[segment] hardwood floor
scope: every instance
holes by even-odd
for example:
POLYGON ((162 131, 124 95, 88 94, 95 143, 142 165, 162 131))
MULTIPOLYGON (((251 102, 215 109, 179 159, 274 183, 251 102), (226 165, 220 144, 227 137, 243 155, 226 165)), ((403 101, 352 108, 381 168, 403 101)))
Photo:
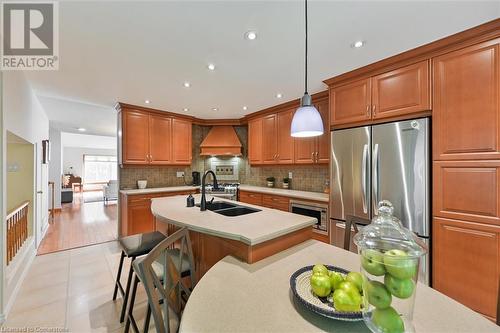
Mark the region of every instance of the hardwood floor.
POLYGON ((83 197, 81 193, 75 193, 73 203, 67 204, 63 204, 61 211, 56 213, 53 219, 49 220, 49 226, 47 232, 38 249, 38 255, 90 245, 115 240, 117 239, 117 213, 118 213, 116 201, 113 201, 106 205, 101 202, 88 202, 84 203, 83 197))

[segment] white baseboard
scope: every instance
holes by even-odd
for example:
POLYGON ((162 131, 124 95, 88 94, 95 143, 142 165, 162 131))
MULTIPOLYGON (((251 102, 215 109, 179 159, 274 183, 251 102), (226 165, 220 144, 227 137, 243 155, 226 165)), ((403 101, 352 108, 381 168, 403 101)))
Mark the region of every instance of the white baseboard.
POLYGON ((3 323, 7 317, 10 311, 19 292, 21 286, 29 270, 36 255, 35 241, 34 237, 30 237, 21 248, 16 256, 11 262, 7 268, 5 272, 6 281, 8 281, 20 270, 22 270, 20 274, 13 287, 14 289, 12 292, 3 309, 3 313, 0 314, 0 323, 3 323))

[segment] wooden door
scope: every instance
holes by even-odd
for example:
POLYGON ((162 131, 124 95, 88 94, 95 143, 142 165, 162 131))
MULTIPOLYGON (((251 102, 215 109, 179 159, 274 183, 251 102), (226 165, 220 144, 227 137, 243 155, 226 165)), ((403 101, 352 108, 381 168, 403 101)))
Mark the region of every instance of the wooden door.
POLYGON ((500 160, 488 161, 434 161, 434 173, 433 177, 434 187, 433 215, 440 217, 471 221, 490 224, 494 224, 500 226, 500 160))
POLYGON ((150 155, 150 164, 163 165, 172 163, 172 118, 158 115, 151 115, 149 122, 150 155))
POLYGON ((311 164, 315 163, 315 155, 317 144, 317 138, 309 138, 295 138, 295 143, 294 164, 311 164))
POLYGON ((330 157, 330 137, 329 114, 329 103, 328 98, 317 103, 316 107, 321 115, 323 121, 324 131, 323 135, 317 137, 316 144, 316 163, 321 163, 328 164, 330 157))
POLYGON ((277 149, 278 145, 277 141, 277 117, 275 113, 270 115, 266 116, 262 119, 262 138, 263 142, 262 147, 262 160, 264 164, 277 164, 277 149))
POLYGON ((277 156, 278 163, 283 164, 292 164, 294 160, 294 139, 291 135, 291 124, 293 116, 295 109, 290 109, 290 110, 279 112, 277 115, 277 137, 278 139, 277 156))
POLYGON ((378 75, 372 78, 372 119, 388 118, 430 110, 430 89, 429 66, 429 61, 427 60, 378 75))
POLYGON ((192 158, 192 125, 190 121, 185 120, 181 119, 173 118, 172 123, 172 150, 173 156, 172 160, 173 164, 184 165, 190 165, 192 158))
POLYGON ((290 208, 289 206, 290 204, 290 199, 287 197, 279 196, 275 195, 263 194, 262 197, 262 206, 275 209, 284 211, 289 212, 290 208))
POLYGON ((362 123, 371 120, 371 82, 370 78, 367 78, 343 85, 338 87, 330 88, 330 117, 331 125, 338 125, 362 123))
POLYGON ((491 318, 495 318, 498 293, 500 258, 500 227, 440 218, 434 218, 433 225, 433 287, 439 291, 478 312, 491 318))
POLYGON ((150 232, 155 230, 154 221, 154 217, 151 211, 151 198, 148 196, 134 196, 134 198, 130 199, 128 203, 128 235, 150 232))
POLYGON ((138 164, 140 165, 149 164, 149 115, 143 112, 132 110, 124 110, 122 116, 123 125, 122 130, 122 144, 123 164, 138 164))
POLYGON ((453 159, 483 159, 500 158, 500 104, 499 97, 500 93, 499 46, 500 38, 448 53, 433 59, 434 80, 433 125, 433 145, 434 159, 440 160, 453 159))
POLYGON ((262 118, 258 118, 252 120, 248 122, 248 152, 249 160, 250 164, 256 165, 262 163, 262 118))

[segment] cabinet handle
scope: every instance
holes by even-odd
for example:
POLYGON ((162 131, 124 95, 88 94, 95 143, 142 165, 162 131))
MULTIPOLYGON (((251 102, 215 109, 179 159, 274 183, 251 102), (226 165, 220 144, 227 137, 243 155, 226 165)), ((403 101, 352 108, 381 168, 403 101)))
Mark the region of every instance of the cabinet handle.
POLYGON ((316 155, 315 162, 317 163, 319 159, 318 155, 320 154, 317 152, 315 152, 315 157, 316 155))
POLYGON ((279 154, 277 154, 276 157, 276 159, 279 159, 279 154))
POLYGON ((370 105, 366 105, 366 114, 367 118, 370 118, 370 105))
POLYGON ((376 104, 372 105, 372 114, 374 118, 376 115, 376 105, 374 105, 376 104))
POLYGON ((311 158, 314 163, 315 160, 315 155, 314 157, 315 153, 313 151, 311 154, 311 158))

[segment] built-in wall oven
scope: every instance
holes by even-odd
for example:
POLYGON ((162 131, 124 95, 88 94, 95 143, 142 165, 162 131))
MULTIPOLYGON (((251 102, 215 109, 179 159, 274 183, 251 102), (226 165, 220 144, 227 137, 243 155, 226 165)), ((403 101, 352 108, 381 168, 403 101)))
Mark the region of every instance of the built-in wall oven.
POLYGON ((320 234, 327 235, 329 234, 329 223, 328 208, 328 204, 315 203, 296 200, 290 200, 290 212, 293 213, 313 217, 317 219, 317 223, 313 227, 313 231, 320 234))

